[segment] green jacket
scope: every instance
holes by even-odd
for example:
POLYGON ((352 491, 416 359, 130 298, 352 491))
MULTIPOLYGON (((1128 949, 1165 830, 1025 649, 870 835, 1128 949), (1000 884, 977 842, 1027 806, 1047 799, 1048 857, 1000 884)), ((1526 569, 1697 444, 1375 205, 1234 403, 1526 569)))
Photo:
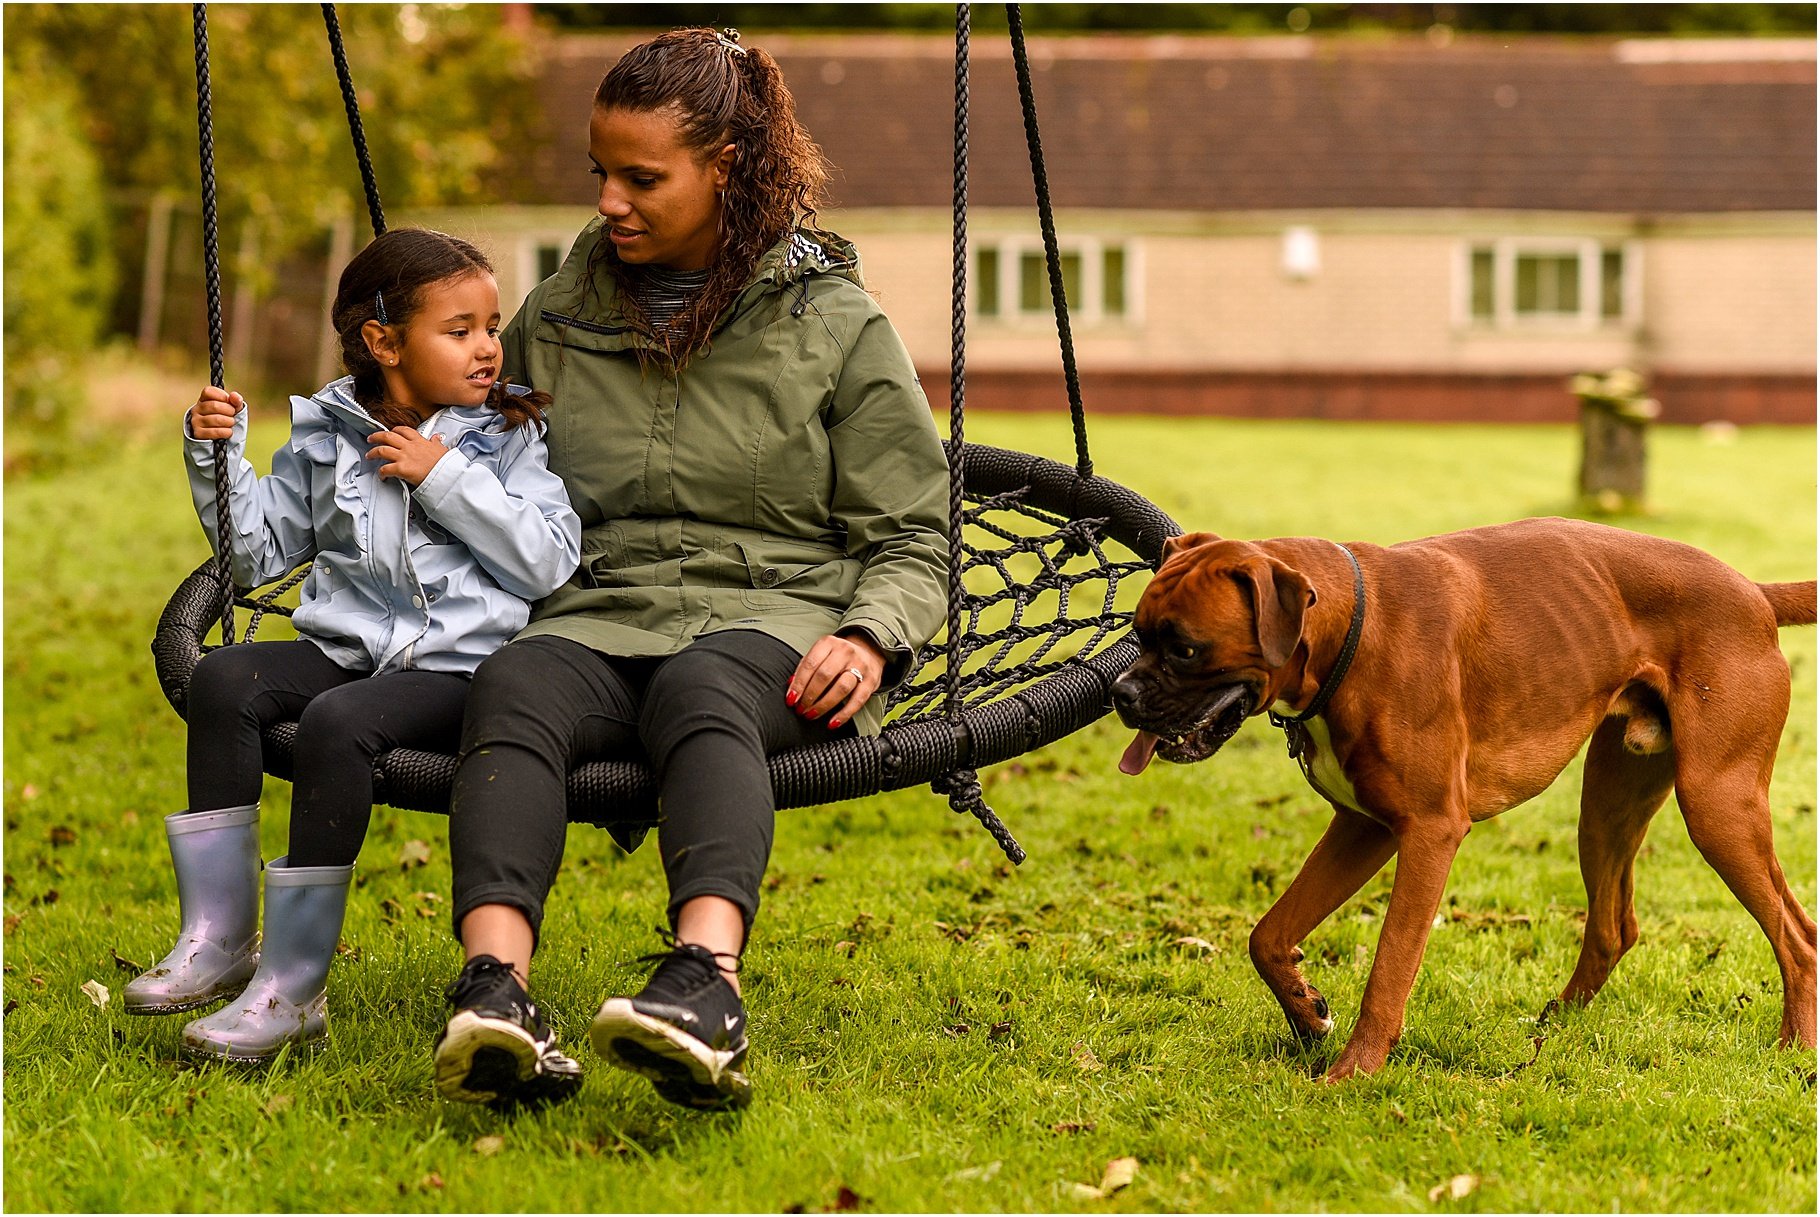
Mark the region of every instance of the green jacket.
MULTIPOLYGON (((947 567, 945 454, 907 352, 885 315, 862 287, 856 251, 840 237, 804 229, 786 236, 762 257, 751 281, 718 321, 709 349, 672 374, 656 359, 641 367, 635 348, 650 343, 627 324, 609 275, 588 286, 586 267, 605 230, 598 218, 584 229, 560 271, 533 290, 504 333, 503 375, 554 395, 547 437, 550 469, 562 478, 583 526, 580 569, 570 581, 537 605, 521 637, 554 634, 620 657, 674 654, 700 635, 726 629, 759 629, 803 653, 824 635, 850 628, 868 633, 887 652, 886 688, 904 679, 916 649, 936 634, 945 614, 947 567)), ((866 735, 878 732, 885 697, 876 695, 854 722, 866 735)))

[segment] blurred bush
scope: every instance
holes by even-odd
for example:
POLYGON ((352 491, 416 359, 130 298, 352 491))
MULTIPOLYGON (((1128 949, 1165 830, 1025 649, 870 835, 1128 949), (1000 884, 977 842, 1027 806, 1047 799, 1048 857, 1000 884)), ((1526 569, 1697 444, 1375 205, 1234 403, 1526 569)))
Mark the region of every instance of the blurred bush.
POLYGON ((9 465, 39 461, 56 452, 66 438, 81 396, 74 369, 101 340, 117 277, 101 160, 79 121, 79 93, 70 77, 37 47, 8 42, 4 63, 5 114, 4 119, 4 336, 5 342, 4 403, 9 465))

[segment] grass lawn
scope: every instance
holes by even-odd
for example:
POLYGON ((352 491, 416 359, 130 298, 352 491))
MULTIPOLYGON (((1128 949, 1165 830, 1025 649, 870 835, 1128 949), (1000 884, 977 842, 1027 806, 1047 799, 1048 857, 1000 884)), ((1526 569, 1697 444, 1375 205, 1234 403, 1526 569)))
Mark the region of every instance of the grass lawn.
MULTIPOLYGON (((1540 799, 1476 830, 1462 850, 1411 1001, 1405 1037, 1382 1074, 1330 1089, 1310 1080, 1350 1032, 1389 888, 1389 869, 1306 942, 1309 975, 1332 1002, 1339 1028, 1325 1047, 1301 1050, 1246 958, 1245 938, 1327 820, 1274 733, 1254 721, 1211 762, 1124 778, 1114 767, 1125 738, 1110 720, 986 775, 988 796, 1032 855, 1012 871, 983 832, 923 790, 783 814, 747 978, 757 1100, 744 1114, 703 1116, 665 1106, 642 1081, 597 1066, 584 1037, 599 999, 639 982, 628 961, 654 946, 664 889, 652 847, 624 858, 597 829, 573 828, 537 966, 538 993, 590 1074, 578 1101, 514 1121, 434 1099, 428 1052, 459 955, 447 931, 445 821, 432 815, 376 811, 331 983, 332 1033, 325 1049, 260 1071, 186 1065, 177 1054, 180 1020, 124 1016, 118 987, 166 948, 177 917, 160 817, 183 806, 183 727, 159 695, 147 648, 163 598, 206 552, 185 495, 174 436, 99 444, 85 467, 6 484, 4 1188, 9 1210, 792 1211, 1496 1210, 1815 1211, 1815 1054, 1776 1050, 1781 988, 1765 939, 1690 845, 1676 811, 1661 814, 1636 866, 1642 940, 1594 1004, 1537 1028, 1534 1017, 1572 970, 1585 902, 1576 863, 1577 765, 1540 799), (1138 1161, 1131 1184, 1102 1199, 1079 1190, 1125 1156, 1138 1161), (113 991, 103 1007, 82 991, 91 979, 113 991)), ((1099 472, 1143 492, 1185 525, 1235 536, 1310 534, 1383 542, 1566 509, 1577 455, 1572 430, 1099 418, 1093 428, 1099 472)), ((1651 437, 1653 515, 1621 522, 1702 545, 1761 581, 1815 575, 1815 433, 1748 429, 1726 445, 1666 427, 1651 437)), ((1815 899, 1815 631, 1783 631, 1797 688, 1772 800, 1782 863, 1810 911, 1815 899)), ((1068 458, 1065 418, 978 416, 968 438, 1068 458)), ((289 788, 268 784, 263 826, 267 856, 283 851, 289 788)), ((256 450, 282 438, 271 413, 256 423, 256 450)))

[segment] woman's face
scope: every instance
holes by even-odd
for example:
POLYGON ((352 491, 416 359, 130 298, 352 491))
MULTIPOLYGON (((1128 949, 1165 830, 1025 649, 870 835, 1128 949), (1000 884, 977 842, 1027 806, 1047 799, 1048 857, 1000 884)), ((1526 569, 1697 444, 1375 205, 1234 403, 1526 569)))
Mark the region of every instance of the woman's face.
POLYGON ((674 109, 647 112, 596 108, 590 120, 590 156, 593 174, 599 179, 598 212, 610 223, 609 235, 622 262, 661 266, 676 270, 699 270, 711 265, 718 251, 721 198, 736 151, 730 143, 704 162, 681 143, 681 125, 674 109))

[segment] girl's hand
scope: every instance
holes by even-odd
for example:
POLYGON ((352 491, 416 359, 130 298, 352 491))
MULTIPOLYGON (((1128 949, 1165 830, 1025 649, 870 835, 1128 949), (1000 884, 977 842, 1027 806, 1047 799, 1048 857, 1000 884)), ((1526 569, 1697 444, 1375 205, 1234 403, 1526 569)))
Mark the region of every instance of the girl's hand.
POLYGON ((226 440, 232 438, 235 418, 247 405, 242 395, 212 386, 203 388, 196 403, 189 412, 189 427, 191 435, 200 440, 226 440))
POLYGON ((804 657, 791 677, 785 699, 800 716, 813 720, 832 710, 827 726, 832 730, 851 720, 879 688, 886 663, 885 655, 866 637, 831 635, 819 640, 804 657))
POLYGON ((414 487, 419 485, 448 450, 439 437, 425 437, 412 427, 401 426, 392 430, 375 433, 368 438, 375 446, 366 454, 367 458, 385 461, 379 471, 381 478, 397 478, 414 487))

